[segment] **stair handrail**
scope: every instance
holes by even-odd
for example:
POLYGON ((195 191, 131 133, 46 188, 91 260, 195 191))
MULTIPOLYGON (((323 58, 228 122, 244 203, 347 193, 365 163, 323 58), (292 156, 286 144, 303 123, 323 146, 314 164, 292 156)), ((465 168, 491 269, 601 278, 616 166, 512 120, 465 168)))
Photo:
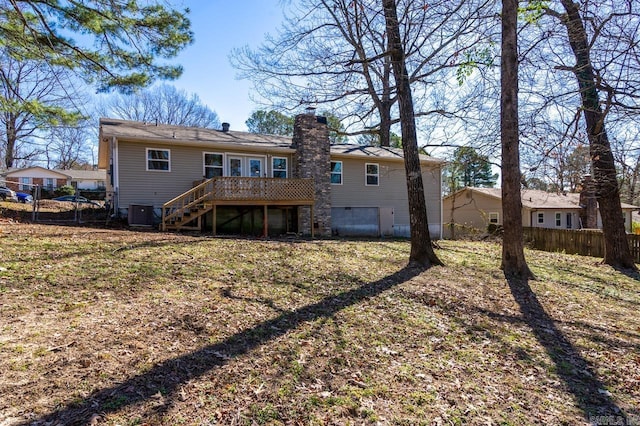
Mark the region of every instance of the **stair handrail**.
POLYGON ((216 178, 212 178, 205 181, 185 192, 164 203, 162 207, 162 221, 163 229, 166 229, 167 221, 175 217, 179 217, 183 215, 184 211, 203 201, 211 197, 212 190, 207 188, 210 186, 213 187, 213 180, 216 178), (171 208, 171 212, 167 214, 167 213, 171 208))

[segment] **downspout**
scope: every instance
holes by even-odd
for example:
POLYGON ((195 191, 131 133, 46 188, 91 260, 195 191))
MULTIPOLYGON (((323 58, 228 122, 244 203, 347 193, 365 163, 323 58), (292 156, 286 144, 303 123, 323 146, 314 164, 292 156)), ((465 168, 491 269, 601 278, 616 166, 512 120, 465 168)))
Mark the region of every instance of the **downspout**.
POLYGON ((113 194, 113 201, 114 211, 117 217, 120 217, 119 210, 119 160, 118 153, 117 138, 113 135, 111 142, 111 158, 112 162, 113 194))

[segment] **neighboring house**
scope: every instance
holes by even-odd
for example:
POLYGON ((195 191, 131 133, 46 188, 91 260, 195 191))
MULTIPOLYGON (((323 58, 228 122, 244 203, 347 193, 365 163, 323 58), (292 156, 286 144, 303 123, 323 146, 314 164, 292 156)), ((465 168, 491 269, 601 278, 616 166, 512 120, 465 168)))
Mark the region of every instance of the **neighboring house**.
MULTIPOLYGON (((114 210, 120 215, 128 215, 130 221, 147 224, 160 223, 161 229, 196 229, 204 232, 223 233, 276 234, 290 232, 321 235, 410 236, 407 191, 402 151, 397 149, 343 144, 330 146, 325 118, 309 114, 296 116, 293 137, 265 135, 231 131, 226 123, 221 130, 180 127, 110 119, 100 119, 99 167, 108 169, 107 192, 114 210)), ((421 162, 430 232, 434 238, 441 238, 441 160, 421 155, 421 162)))
POLYGON ((17 191, 30 191, 33 187, 37 185, 47 190, 53 190, 66 185, 70 185, 82 190, 97 190, 104 189, 106 184, 106 170, 64 170, 48 169, 37 166, 24 168, 16 168, 10 169, 3 174, 3 178, 6 182, 8 187, 17 191))
MULTIPOLYGON (((601 219, 597 208, 597 204, 593 195, 587 198, 593 200, 594 207, 592 213, 588 212, 589 201, 577 193, 549 193, 544 191, 523 189, 521 193, 522 201, 522 218, 523 226, 562 229, 602 228, 601 219)), ((443 211, 445 236, 451 237, 451 228, 470 228, 486 231, 490 224, 502 225, 503 220, 501 188, 483 188, 467 187, 447 196, 443 200, 443 211)), ((621 203, 627 232, 631 232, 632 226, 631 213, 639 207, 621 203)))

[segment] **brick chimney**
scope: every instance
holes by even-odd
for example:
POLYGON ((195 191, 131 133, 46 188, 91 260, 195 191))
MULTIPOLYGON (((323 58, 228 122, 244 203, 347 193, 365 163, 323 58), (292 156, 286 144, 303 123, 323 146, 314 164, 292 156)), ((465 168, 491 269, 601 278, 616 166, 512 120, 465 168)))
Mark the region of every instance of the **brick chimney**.
POLYGON ((311 218, 310 207, 299 207, 299 229, 303 232, 310 230, 310 225, 314 226, 314 233, 319 236, 331 236, 330 149, 329 133, 325 118, 316 116, 311 109, 305 114, 295 116, 293 137, 292 142, 296 152, 292 167, 292 178, 310 178, 314 179, 315 201, 313 219, 314 223, 310 224, 311 218))
POLYGON ((583 228, 590 229, 597 229, 597 209, 598 205, 596 196, 595 183, 590 174, 584 175, 581 185, 582 187, 580 194, 579 201, 581 209, 580 212, 580 217, 583 228))

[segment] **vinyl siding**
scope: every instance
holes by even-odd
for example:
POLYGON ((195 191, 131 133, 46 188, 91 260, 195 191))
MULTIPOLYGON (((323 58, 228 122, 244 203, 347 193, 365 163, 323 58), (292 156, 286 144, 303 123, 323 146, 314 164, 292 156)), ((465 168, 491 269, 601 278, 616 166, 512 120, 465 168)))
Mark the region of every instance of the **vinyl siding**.
POLYGON ((567 219, 566 217, 568 213, 572 215, 571 223, 572 227, 569 229, 579 229, 580 220, 579 215, 579 210, 573 209, 572 210, 566 209, 545 209, 533 210, 523 209, 525 212, 523 219, 523 226, 527 226, 556 229, 567 229, 567 219), (544 221, 541 223, 538 222, 538 213, 544 213, 544 221), (560 226, 556 226, 556 213, 560 213, 560 226))
MULTIPOLYGON (((233 151, 227 152, 206 147, 174 147, 149 143, 136 143, 120 141, 118 146, 119 152, 119 208, 128 208, 129 204, 152 205, 159 209, 164 203, 192 188, 194 181, 203 179, 203 152, 214 153, 247 155, 265 158, 265 173, 271 177, 271 158, 275 155, 269 155, 265 153, 233 151), (170 171, 146 171, 146 148, 157 149, 170 149, 170 171)), ((288 161, 288 173, 291 174, 291 157, 278 153, 275 157, 286 157, 288 161)))
MULTIPOLYGON (((126 209, 131 205, 152 205, 157 210, 166 202, 192 188, 193 182, 203 178, 203 152, 225 153, 225 157, 233 154, 262 156, 265 158, 265 174, 271 177, 271 160, 274 156, 287 158, 288 176, 291 177, 292 156, 280 153, 270 154, 263 152, 223 151, 206 147, 179 147, 162 144, 118 141, 118 176, 119 208, 126 209), (146 151, 148 149, 170 149, 170 171, 147 171, 146 151)), ((394 207, 394 229, 408 233, 409 223, 408 202, 404 166, 403 162, 393 161, 385 161, 378 158, 368 158, 356 159, 344 157, 332 157, 331 161, 343 161, 342 185, 331 185, 331 207, 394 207), (379 186, 365 186, 365 163, 375 163, 379 165, 379 186)), ((441 238, 441 216, 440 165, 423 165, 423 180, 431 236, 441 238)))
MULTIPOLYGON (((331 161, 342 161, 343 165, 342 185, 331 185, 331 198, 332 208, 359 207, 394 207, 394 225, 399 228, 404 226, 408 227, 410 222, 404 164, 403 163, 370 158, 364 159, 352 159, 341 157, 335 157, 331 161), (379 186, 366 186, 365 181, 365 163, 377 163, 379 167, 379 186)), ((440 170, 439 166, 427 166, 423 163, 423 180, 429 225, 432 234, 440 238, 441 213, 440 170)))
POLYGON ((503 216, 501 200, 478 193, 467 190, 444 199, 443 204, 444 227, 447 229, 447 224, 452 222, 459 225, 483 230, 487 229, 489 222, 489 213, 498 213, 498 224, 502 226, 503 220, 503 216))
MULTIPOLYGON (((466 190, 458 193, 455 197, 451 196, 443 199, 443 213, 445 234, 449 237, 448 224, 452 221, 457 224, 475 228, 481 230, 486 230, 489 222, 489 212, 499 212, 499 225, 503 224, 503 214, 501 204, 501 200, 478 192, 466 190), (452 212, 452 202, 455 202, 455 207, 452 212)), ((556 229, 567 229, 567 212, 572 214, 572 229, 581 229, 579 209, 550 208, 534 210, 525 207, 522 211, 522 222, 525 227, 529 226, 556 229), (561 214, 561 226, 556 226, 556 212, 561 214), (544 213, 544 223, 538 223, 538 213, 544 213)), ((624 210, 625 220, 625 228, 631 233, 631 214, 629 210, 624 210)), ((603 225, 598 211, 597 225, 600 230, 603 225)))

